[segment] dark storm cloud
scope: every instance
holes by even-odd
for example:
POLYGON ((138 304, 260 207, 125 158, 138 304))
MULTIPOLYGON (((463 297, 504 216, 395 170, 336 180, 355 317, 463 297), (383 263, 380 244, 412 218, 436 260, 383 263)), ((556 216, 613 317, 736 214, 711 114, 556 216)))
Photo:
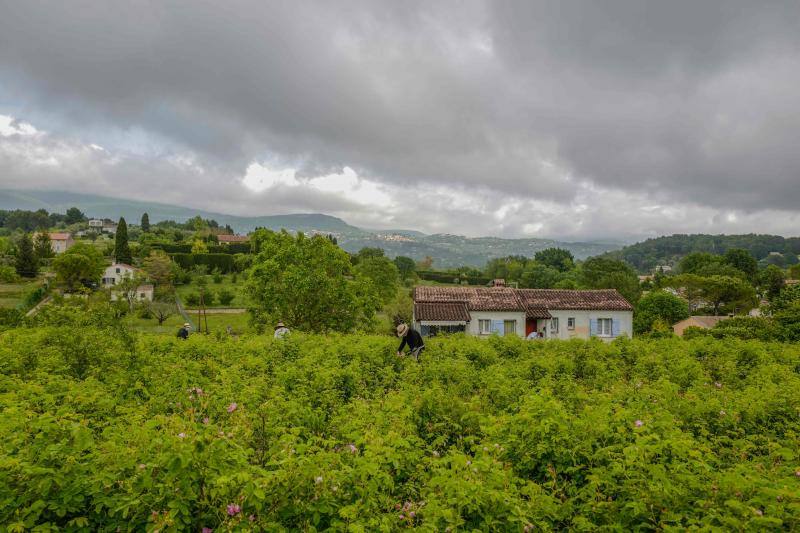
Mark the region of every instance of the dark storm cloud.
POLYGON ((53 134, 94 143, 102 131, 123 146, 133 138, 146 164, 103 166, 107 180, 159 187, 180 198, 185 176, 175 165, 153 163, 175 153, 192 153, 207 172, 192 176, 195 186, 250 211, 265 205, 237 187, 251 161, 271 161, 298 169, 299 178, 334 173, 349 165, 364 177, 390 184, 446 185, 469 191, 484 187, 509 196, 551 200, 569 209, 584 186, 612 189, 661 202, 687 202, 715 208, 796 210, 800 195, 800 153, 794 145, 800 129, 800 53, 800 2, 644 1, 360 2, 341 2, 0 2, 0 110, 32 121, 53 134))

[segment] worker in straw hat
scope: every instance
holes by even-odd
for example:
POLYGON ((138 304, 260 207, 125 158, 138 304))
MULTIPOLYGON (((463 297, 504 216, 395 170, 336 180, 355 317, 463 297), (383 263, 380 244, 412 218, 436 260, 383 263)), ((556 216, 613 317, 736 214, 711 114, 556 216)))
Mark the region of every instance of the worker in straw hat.
POLYGON ((402 339, 396 355, 402 357, 404 348, 407 344, 410 350, 410 355, 418 361, 421 353, 425 347, 423 339, 419 332, 410 328, 406 323, 402 323, 396 327, 397 336, 402 339))
POLYGON ((290 332, 290 331, 281 320, 275 325, 274 339, 281 339, 290 332))
POLYGON ((191 327, 191 323, 187 322, 178 330, 177 337, 181 339, 185 340, 188 338, 191 327))

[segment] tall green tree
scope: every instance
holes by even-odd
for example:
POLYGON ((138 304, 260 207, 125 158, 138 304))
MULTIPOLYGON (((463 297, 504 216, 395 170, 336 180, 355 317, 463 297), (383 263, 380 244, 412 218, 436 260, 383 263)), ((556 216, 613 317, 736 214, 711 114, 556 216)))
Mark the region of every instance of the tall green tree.
POLYGON ((749 251, 741 248, 732 248, 727 250, 724 256, 725 263, 745 273, 748 279, 752 282, 756 280, 758 268, 757 260, 752 255, 749 251))
POLYGON ((414 273, 416 268, 416 264, 412 258, 404 256, 398 256, 394 258, 394 263, 398 270, 402 279, 409 279, 414 273))
POLYGON ((383 303, 387 303, 397 296, 397 290, 399 286, 399 273, 394 263, 389 259, 384 256, 374 256, 360 260, 354 268, 355 275, 369 280, 373 283, 375 290, 383 303))
POLYGON ((683 291, 689 301, 696 307, 708 306, 714 314, 718 315, 723 312, 732 312, 743 313, 751 309, 756 304, 756 294, 754 288, 746 281, 737 277, 716 275, 705 277, 692 274, 686 274, 670 278, 670 285, 683 291))
POLYGON ((627 264, 621 261, 611 259, 600 256, 587 259, 580 267, 579 277, 580 283, 584 288, 595 289, 608 289, 613 288, 619 291, 632 304, 636 303, 641 293, 638 277, 633 269, 627 264))
POLYGON ((17 274, 23 277, 32 278, 38 274, 39 263, 34 250, 34 246, 30 234, 24 233, 17 244, 15 267, 17 274))
POLYGON ((570 270, 574 267, 574 258, 571 252, 567 250, 558 248, 548 248, 535 253, 534 260, 562 272, 566 272, 570 270))
POLYGON ((34 240, 34 251, 38 259, 42 260, 50 258, 54 256, 54 253, 52 247, 52 243, 48 232, 42 231, 37 234, 34 240))
POLYGON ((128 238, 127 224, 124 217, 120 217, 115 236, 114 255, 116 262, 130 264, 132 263, 132 256, 129 245, 128 238))
POLYGON ((351 331, 370 322, 379 306, 378 298, 371 283, 365 283, 354 276, 349 255, 325 237, 317 236, 309 238, 301 233, 296 236, 283 232, 277 233, 261 229, 252 236, 260 250, 254 261, 254 266, 248 271, 246 291, 250 299, 249 311, 253 320, 262 325, 270 325, 282 319, 289 327, 314 332, 339 331, 351 331))
POLYGON ((679 321, 689 317, 689 309, 687 301, 671 293, 664 291, 653 291, 643 296, 636 305, 633 321, 634 332, 639 334, 648 332, 652 329, 654 324, 659 321, 663 322, 671 326, 679 321))
POLYGON ((769 265, 759 273, 759 278, 758 282, 761 290, 764 295, 771 300, 779 295, 785 284, 785 274, 784 270, 777 266, 773 265, 769 265))
POLYGON ((71 290, 79 289, 83 286, 99 282, 105 268, 105 263, 101 252, 91 244, 78 242, 53 260, 53 269, 56 273, 58 281, 71 290))
POLYGON ((64 222, 68 225, 83 222, 87 219, 85 215, 82 211, 76 207, 70 207, 66 212, 64 222))
POLYGON ((535 261, 527 264, 520 278, 520 287, 525 288, 554 288, 557 283, 562 280, 564 276, 561 271, 554 267, 546 264, 535 261))
POLYGON ((149 217, 148 213, 144 213, 141 218, 141 219, 140 225, 142 232, 149 232, 150 230, 150 224, 149 217))

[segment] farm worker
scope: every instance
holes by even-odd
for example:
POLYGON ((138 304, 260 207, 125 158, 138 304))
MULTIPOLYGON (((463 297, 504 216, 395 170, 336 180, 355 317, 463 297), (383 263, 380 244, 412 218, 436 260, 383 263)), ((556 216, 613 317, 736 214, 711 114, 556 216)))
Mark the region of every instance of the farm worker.
POLYGON ((282 321, 279 321, 275 327, 274 338, 281 339, 291 331, 286 327, 282 321))
POLYGON ((536 331, 532 331, 527 335, 526 340, 531 340, 539 338, 539 333, 536 331))
POLYGON ((403 338, 397 352, 397 356, 403 357, 403 348, 408 345, 410 352, 410 356, 413 356, 418 362, 419 356, 425 347, 421 334, 415 330, 410 328, 407 324, 403 323, 396 327, 397 336, 403 338))
POLYGON ((189 330, 191 329, 191 324, 187 322, 178 330, 177 337, 181 339, 185 340, 188 338, 189 334, 189 330))

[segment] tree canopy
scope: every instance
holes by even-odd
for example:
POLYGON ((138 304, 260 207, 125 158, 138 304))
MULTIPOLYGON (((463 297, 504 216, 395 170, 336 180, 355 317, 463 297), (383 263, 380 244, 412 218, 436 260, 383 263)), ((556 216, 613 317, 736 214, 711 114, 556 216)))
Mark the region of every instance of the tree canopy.
POLYGON ((115 260, 119 263, 132 264, 132 256, 129 245, 128 238, 127 224, 124 217, 120 217, 115 236, 115 243, 114 254, 115 260))
POLYGON ((38 259, 35 254, 34 247, 30 234, 24 233, 18 241, 15 262, 15 269, 18 275, 23 277, 32 278, 38 274, 39 264, 38 259))
POLYGON ((277 233, 262 229, 257 231, 252 240, 258 243, 259 252, 247 276, 246 291, 250 298, 249 308, 253 320, 265 324, 273 324, 282 319, 290 327, 312 332, 339 331, 351 331, 370 322, 379 306, 373 285, 353 277, 353 270, 349 255, 325 237, 317 236, 309 238, 300 233, 295 237, 285 232, 277 233))
POLYGON ((104 259, 100 251, 91 244, 78 242, 66 251, 55 258, 52 266, 57 275, 59 282, 63 284, 70 290, 78 289, 82 286, 90 285, 99 281, 104 271, 105 265, 104 259))

